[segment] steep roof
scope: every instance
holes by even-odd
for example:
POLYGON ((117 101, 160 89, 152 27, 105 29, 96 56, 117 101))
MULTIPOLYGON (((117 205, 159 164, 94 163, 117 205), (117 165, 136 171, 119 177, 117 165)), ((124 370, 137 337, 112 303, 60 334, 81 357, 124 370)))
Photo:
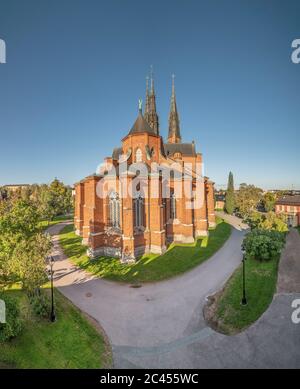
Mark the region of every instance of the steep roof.
POLYGON ((194 143, 167 143, 165 144, 164 145, 164 150, 166 155, 168 156, 172 156, 174 153, 179 152, 183 155, 191 156, 195 156, 196 155, 194 143))
POLYGON ((114 148, 113 150, 112 157, 114 160, 118 160, 120 155, 122 155, 123 151, 122 147, 118 147, 120 148, 114 148))
POLYGON ((141 110, 134 124, 129 133, 129 135, 143 133, 147 133, 156 135, 156 134, 155 130, 150 127, 150 126, 144 118, 141 112, 141 110))

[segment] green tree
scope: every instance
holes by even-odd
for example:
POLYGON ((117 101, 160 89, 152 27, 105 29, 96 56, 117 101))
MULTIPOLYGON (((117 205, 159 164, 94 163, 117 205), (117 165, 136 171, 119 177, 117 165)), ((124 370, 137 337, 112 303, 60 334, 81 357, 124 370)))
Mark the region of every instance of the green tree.
POLYGON ((270 192, 268 192, 263 195, 262 202, 264 208, 266 212, 269 212, 274 210, 274 208, 276 200, 276 195, 270 192))
POLYGON ((50 186, 50 190, 55 200, 54 204, 56 215, 58 215, 64 214, 71 211, 73 205, 72 200, 72 192, 71 188, 65 185, 60 181, 56 178, 51 182, 50 186))
POLYGON ((273 212, 269 212, 266 214, 254 211, 255 212, 251 212, 251 214, 247 216, 246 221, 252 230, 258 228, 258 229, 267 230, 272 230, 282 232, 286 232, 288 231, 288 227, 286 221, 286 219, 284 215, 277 215, 273 212))
POLYGON ((246 257, 258 260, 260 261, 273 259, 280 254, 285 242, 285 234, 276 231, 272 231, 256 229, 246 235, 243 241, 242 247, 246 252, 246 257))
POLYGON ((255 185, 248 185, 244 183, 242 184, 241 184, 238 192, 235 197, 236 205, 240 213, 244 218, 250 215, 251 212, 256 210, 259 203, 260 203, 262 196, 263 191, 259 188, 254 186, 255 185))
POLYGON ((225 200, 225 211, 229 214, 233 214, 233 212, 235 208, 235 203, 234 184, 233 173, 231 172, 230 171, 228 179, 228 183, 225 200))
POLYGON ((45 258, 50 251, 51 247, 50 237, 41 233, 38 225, 39 215, 37 208, 31 201, 27 201, 20 199, 12 199, 5 201, 0 204, 0 288, 6 286, 10 283, 21 282, 23 287, 30 293, 44 282, 45 278, 45 258))

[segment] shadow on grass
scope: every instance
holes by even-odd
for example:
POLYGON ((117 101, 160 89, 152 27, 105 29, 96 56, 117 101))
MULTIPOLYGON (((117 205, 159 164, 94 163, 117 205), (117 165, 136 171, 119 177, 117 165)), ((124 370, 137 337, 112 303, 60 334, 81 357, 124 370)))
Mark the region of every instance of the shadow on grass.
POLYGON ((60 240, 60 244, 63 249, 66 256, 70 258, 73 263, 83 269, 97 276, 116 281, 132 283, 158 281, 172 277, 187 271, 200 264, 212 256, 215 252, 219 250, 229 237, 231 233, 231 227, 226 223, 220 222, 215 229, 210 231, 209 238, 199 238, 195 243, 189 244, 172 244, 164 255, 147 254, 142 257, 134 264, 122 264, 119 259, 107 257, 99 257, 93 260, 89 259, 86 254, 86 247, 81 245, 82 239, 75 235, 73 225, 68 225, 61 231, 60 240))

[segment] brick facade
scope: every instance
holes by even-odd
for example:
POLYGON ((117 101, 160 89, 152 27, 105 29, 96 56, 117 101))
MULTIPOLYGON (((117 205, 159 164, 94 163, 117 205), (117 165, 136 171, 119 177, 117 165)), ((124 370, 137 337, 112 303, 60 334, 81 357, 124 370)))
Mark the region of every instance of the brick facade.
POLYGON ((296 195, 294 196, 286 196, 278 200, 275 205, 275 210, 276 214, 278 214, 285 215, 287 222, 289 226, 294 227, 300 226, 300 195, 296 195))
POLYGON ((215 227, 214 198, 214 183, 206 177, 201 177, 202 154, 196 153, 194 143, 181 143, 174 85, 173 85, 169 126, 168 143, 164 143, 159 133, 155 101, 154 86, 152 81, 151 92, 147 91, 145 115, 140 111, 137 119, 129 133, 122 140, 122 146, 114 150, 112 157, 106 158, 105 164, 97 174, 89 176, 75 185, 75 229, 77 234, 83 237, 83 243, 87 245, 89 256, 94 257, 101 255, 119 257, 126 262, 133 260, 145 253, 163 253, 172 241, 188 243, 193 242, 199 236, 208 235, 209 227, 215 227), (153 163, 172 171, 167 182, 161 170, 153 171, 153 163), (185 166, 189 166, 184 181, 178 172, 185 170, 185 166), (99 196, 99 188, 105 187, 105 195, 99 196), (142 163, 146 170, 135 169, 142 163), (134 191, 134 196, 125 195, 134 191), (180 169, 174 169, 174 162, 180 169), (152 121, 148 122, 145 118, 150 117, 152 121), (171 195, 167 195, 164 191, 169 191, 171 195), (124 160, 127 168, 123 169, 124 160), (149 115, 149 106, 152 110, 149 115))

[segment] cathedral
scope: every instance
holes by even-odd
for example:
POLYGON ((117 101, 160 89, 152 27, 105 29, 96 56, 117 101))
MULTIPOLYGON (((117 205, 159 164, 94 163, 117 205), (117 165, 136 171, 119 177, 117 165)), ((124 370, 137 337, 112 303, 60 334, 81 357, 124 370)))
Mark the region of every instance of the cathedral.
POLYGON ((134 261, 145 253, 163 254, 171 242, 191 243, 201 236, 207 236, 210 228, 215 227, 214 198, 214 183, 203 175, 202 154, 196 151, 195 142, 187 143, 182 142, 179 117, 177 107, 174 80, 173 76, 167 143, 160 134, 159 119, 156 108, 156 97, 153 76, 147 81, 144 113, 140 100, 138 115, 132 127, 121 141, 121 146, 114 149, 111 156, 106 158, 100 170, 75 184, 75 231, 83 238, 83 242, 88 248, 88 255, 92 258, 100 256, 118 257, 124 262, 134 261))

